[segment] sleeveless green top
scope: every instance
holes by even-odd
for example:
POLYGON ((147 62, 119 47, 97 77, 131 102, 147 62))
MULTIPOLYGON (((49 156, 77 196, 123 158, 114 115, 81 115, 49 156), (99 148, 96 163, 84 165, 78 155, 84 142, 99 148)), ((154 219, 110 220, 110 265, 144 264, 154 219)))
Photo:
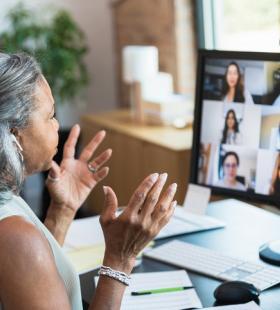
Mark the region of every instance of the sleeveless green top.
MULTIPOLYGON (((73 267, 67 258, 63 251, 61 247, 46 227, 42 223, 23 199, 18 196, 13 195, 13 198, 5 204, 0 205, 0 220, 12 216, 21 216, 34 224, 44 235, 48 241, 51 247, 54 257, 56 266, 59 273, 63 281, 73 310, 83 310, 79 278, 73 267)), ((0 302, 0 310, 2 309, 0 302)))

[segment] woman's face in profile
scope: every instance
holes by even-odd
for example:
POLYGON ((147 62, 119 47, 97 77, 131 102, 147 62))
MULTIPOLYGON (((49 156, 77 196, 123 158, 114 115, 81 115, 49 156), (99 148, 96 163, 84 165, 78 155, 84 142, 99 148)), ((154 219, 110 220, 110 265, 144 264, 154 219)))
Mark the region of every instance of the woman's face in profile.
POLYGON ((232 64, 228 67, 226 76, 226 80, 229 87, 235 87, 237 84, 239 76, 238 70, 236 66, 232 64))
POLYGON ((234 182, 236 180, 237 172, 238 165, 235 156, 231 155, 229 155, 225 160, 223 165, 224 179, 225 179, 230 182, 234 182))
POLYGON ((34 99, 36 103, 36 108, 33 112, 30 119, 29 124, 26 128, 22 129, 20 133, 20 142, 23 148, 23 153, 26 171, 27 176, 36 172, 43 171, 50 169, 52 160, 57 151, 58 139, 58 133, 59 125, 54 115, 54 100, 49 86, 46 80, 43 78, 37 85, 34 95, 34 99))
POLYGON ((232 129, 233 131, 235 124, 235 118, 233 113, 231 111, 227 116, 226 124, 227 124, 228 129, 232 129))

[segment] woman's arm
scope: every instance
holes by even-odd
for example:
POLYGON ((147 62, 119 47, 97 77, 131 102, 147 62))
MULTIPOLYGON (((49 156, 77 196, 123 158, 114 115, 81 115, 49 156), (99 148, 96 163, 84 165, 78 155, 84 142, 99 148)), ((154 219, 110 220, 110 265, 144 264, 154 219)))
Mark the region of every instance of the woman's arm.
MULTIPOLYGON (((106 200, 104 210, 100 218, 101 225, 104 233, 106 248, 103 264, 113 269, 130 274, 137 255, 158 233, 163 226, 168 222, 174 211, 174 207, 176 203, 173 199, 175 194, 177 185, 173 184, 167 188, 167 190, 161 194, 163 188, 166 181, 167 174, 160 175, 154 174, 145 179, 134 193, 126 209, 120 216, 116 217, 116 211, 118 206, 117 199, 112 189, 108 187, 104 188, 106 200)), ((89 309, 107 310, 120 309, 121 302, 126 286, 116 280, 106 276, 100 275, 95 295, 89 309)))
MULTIPOLYGON (((91 303, 89 310, 107 310, 120 309, 121 304, 124 292, 125 292, 126 286, 120 282, 111 278, 103 276, 100 276, 97 287, 95 291, 95 294, 91 303)), ((130 274, 133 267, 133 260, 121 263, 120 263, 115 260, 111 260, 104 257, 103 265, 108 266, 116 270, 124 272, 127 274, 130 274)))
POLYGON ((52 234, 59 244, 62 246, 64 242, 68 229, 72 222, 75 216, 75 211, 74 213, 71 209, 64 205, 55 205, 55 203, 51 202, 50 206, 49 206, 46 218, 44 222, 44 224, 52 234))
POLYGON ((26 310, 35 309, 42 310, 57 309, 70 310, 71 308, 64 284, 57 270, 52 252, 48 242, 45 237, 33 224, 18 216, 13 216, 0 221, 0 249, 0 300, 2 305, 5 310, 16 309, 26 310))
MULTIPOLYGON (((19 309, 23 310, 36 309, 40 310, 51 309, 57 309, 70 310, 71 308, 64 284, 58 272, 51 249, 47 240, 35 226, 17 215, 0 221, 0 301, 5 309, 19 309)), ((117 199, 112 189, 105 187, 105 207, 100 219, 105 238, 106 248, 103 264, 116 270, 129 274, 132 269, 137 255, 168 221, 173 213, 176 202, 172 200, 176 191, 176 183, 169 186, 166 191, 161 194, 167 175, 153 174, 144 180, 133 195, 126 209, 120 216, 116 217, 116 211, 118 207, 117 199)), ((103 310, 119 309, 124 291, 125 285, 111 278, 101 275, 90 309, 103 310)))

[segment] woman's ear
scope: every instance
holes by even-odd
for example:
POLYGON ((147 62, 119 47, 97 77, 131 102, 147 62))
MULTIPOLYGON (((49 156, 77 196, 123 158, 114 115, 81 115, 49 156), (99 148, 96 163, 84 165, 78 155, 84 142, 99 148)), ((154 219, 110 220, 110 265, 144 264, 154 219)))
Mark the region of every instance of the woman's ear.
POLYGON ((17 129, 11 129, 11 135, 12 139, 15 143, 21 152, 22 150, 23 152, 23 149, 19 141, 20 137, 19 130, 17 129))
POLYGON ((19 131, 17 128, 11 128, 10 131, 10 133, 14 135, 16 137, 18 137, 19 131))

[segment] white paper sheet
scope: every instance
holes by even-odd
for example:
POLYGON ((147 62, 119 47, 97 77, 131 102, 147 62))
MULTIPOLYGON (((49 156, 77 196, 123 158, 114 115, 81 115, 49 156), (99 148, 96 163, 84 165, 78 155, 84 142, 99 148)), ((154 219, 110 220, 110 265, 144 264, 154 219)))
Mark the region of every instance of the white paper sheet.
POLYGON ((94 246, 100 244, 104 244, 104 239, 101 226, 99 222, 99 216, 93 216, 85 218, 81 219, 78 219, 72 222, 67 233, 65 241, 65 247, 76 248, 87 247, 94 246))
POLYGON ((195 232, 217 228, 225 227, 225 223, 213 217, 205 215, 201 215, 190 212, 179 206, 177 206, 173 216, 168 223, 160 232, 156 237, 155 240, 176 235, 195 232))
POLYGON ((209 188, 197 185, 192 184, 188 184, 188 189, 183 206, 186 211, 196 214, 202 215, 206 214, 206 209, 207 209, 211 193, 211 191, 209 188))
MULTIPOLYGON (((137 291, 155 289, 188 286, 192 286, 192 283, 185 270, 181 270, 177 271, 172 271, 131 274, 131 285, 126 289, 120 310, 160 310, 174 310, 190 308, 201 308, 202 306, 200 301, 196 293, 195 289, 191 289, 174 292, 146 295, 136 296, 132 296, 130 292, 137 291)), ((95 282, 97 285, 98 277, 95 277, 95 282)))

